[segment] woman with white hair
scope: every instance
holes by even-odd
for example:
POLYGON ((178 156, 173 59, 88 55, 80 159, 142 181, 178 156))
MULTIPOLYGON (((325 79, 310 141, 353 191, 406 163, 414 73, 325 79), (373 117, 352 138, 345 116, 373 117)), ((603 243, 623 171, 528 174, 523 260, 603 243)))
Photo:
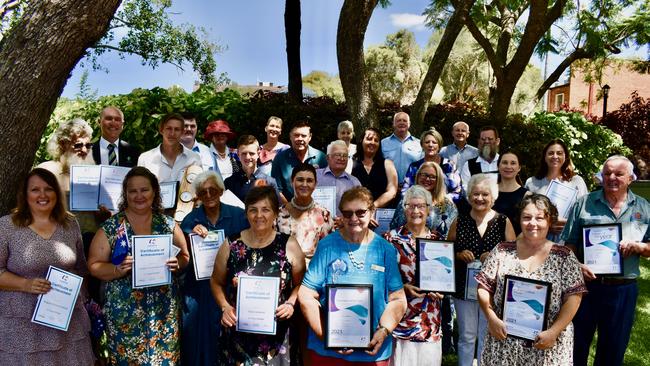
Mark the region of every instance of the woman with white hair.
POLYGON ((443 296, 437 293, 423 292, 415 285, 416 255, 417 238, 439 239, 440 235, 435 231, 431 231, 426 224, 427 218, 433 205, 431 193, 421 185, 415 185, 406 190, 402 204, 406 218, 406 224, 385 234, 384 238, 397 249, 399 269, 403 281, 408 305, 406 313, 391 334, 396 339, 395 347, 391 360, 391 364, 396 366, 419 365, 425 364, 440 365, 442 360, 442 353, 441 340, 442 335, 441 324, 441 300, 443 296))
MULTIPOLYGON (((219 351, 218 343, 220 331, 221 309, 217 304, 211 292, 209 281, 197 281, 193 266, 189 266, 188 272, 184 277, 182 286, 183 290, 182 325, 181 333, 182 345, 181 356, 183 365, 212 365, 217 363, 219 351)), ((196 176, 192 184, 201 205, 190 212, 181 223, 181 228, 185 234, 195 233, 205 238, 209 233, 219 230, 223 230, 226 238, 237 239, 241 231, 250 227, 243 209, 220 202, 220 198, 225 189, 221 176, 214 171, 206 171, 196 176)))
POLYGON ((353 164, 352 160, 352 156, 356 153, 357 148, 356 144, 353 144, 352 141, 354 137, 354 127, 351 121, 346 120, 339 123, 337 127, 337 138, 344 141, 347 145, 349 154, 348 163, 346 169, 347 174, 351 174, 353 164))
POLYGON ((461 212, 449 229, 448 240, 455 242, 454 250, 456 254, 455 268, 456 274, 456 291, 454 303, 456 309, 459 329, 458 350, 458 365, 463 366, 471 366, 474 360, 475 344, 478 340, 478 349, 477 353, 479 360, 483 344, 483 339, 487 330, 487 321, 481 312, 477 301, 465 298, 465 293, 468 264, 475 268, 479 268, 490 252, 496 245, 504 241, 512 241, 516 238, 512 224, 505 215, 496 212, 492 208, 498 195, 498 187, 495 179, 487 174, 476 174, 469 179, 467 199, 472 209, 467 213, 461 212))

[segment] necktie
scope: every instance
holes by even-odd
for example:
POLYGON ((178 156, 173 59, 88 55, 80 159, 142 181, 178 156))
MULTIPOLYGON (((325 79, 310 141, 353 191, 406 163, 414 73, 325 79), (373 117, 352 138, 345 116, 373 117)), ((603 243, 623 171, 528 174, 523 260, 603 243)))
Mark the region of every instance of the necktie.
POLYGON ((192 151, 199 153, 200 153, 200 151, 198 145, 195 145, 192 149, 192 151))
POLYGON ((116 151, 115 152, 116 145, 112 143, 108 145, 108 155, 109 165, 116 166, 118 165, 116 151))

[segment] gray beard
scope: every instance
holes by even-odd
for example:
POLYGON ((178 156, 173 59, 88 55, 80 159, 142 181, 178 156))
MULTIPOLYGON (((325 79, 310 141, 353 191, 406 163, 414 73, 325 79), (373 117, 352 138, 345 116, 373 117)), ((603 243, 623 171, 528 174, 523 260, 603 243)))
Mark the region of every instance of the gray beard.
POLYGON ((491 146, 492 145, 484 145, 480 152, 480 156, 484 159, 488 161, 492 161, 495 157, 498 152, 498 146, 496 146, 493 150, 491 146))
POLYGON ((92 156, 92 148, 88 153, 84 159, 80 157, 73 151, 66 152, 65 154, 60 157, 60 161, 62 168, 62 173, 69 173, 69 167, 72 165, 95 165, 95 162, 92 156))

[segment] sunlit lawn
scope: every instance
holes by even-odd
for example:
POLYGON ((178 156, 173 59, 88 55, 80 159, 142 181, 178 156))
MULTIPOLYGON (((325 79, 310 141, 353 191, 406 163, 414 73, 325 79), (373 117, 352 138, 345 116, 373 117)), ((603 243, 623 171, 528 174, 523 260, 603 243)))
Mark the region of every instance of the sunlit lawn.
MULTIPOLYGON (((641 259, 641 277, 639 280, 639 298, 637 304, 636 316, 630 342, 625 356, 624 365, 629 366, 650 366, 650 261, 646 259, 641 259)), ((443 358, 442 366, 452 366, 457 364, 457 359, 456 355, 448 355, 443 358)), ((593 357, 595 350, 594 346, 597 340, 594 340, 591 352, 591 357, 593 357)), ((593 359, 589 362, 592 363, 593 359)))

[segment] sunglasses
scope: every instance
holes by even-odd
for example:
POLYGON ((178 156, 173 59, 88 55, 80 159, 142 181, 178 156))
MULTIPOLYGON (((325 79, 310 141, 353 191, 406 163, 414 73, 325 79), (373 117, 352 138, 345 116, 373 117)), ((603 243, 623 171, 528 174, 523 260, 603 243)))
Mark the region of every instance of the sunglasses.
POLYGON ((93 144, 91 143, 76 143, 72 145, 74 150, 80 150, 84 147, 88 150, 90 150, 91 149, 93 144))
POLYGON ((220 192, 220 190, 216 188, 211 187, 209 188, 200 190, 197 192, 197 196, 201 197, 205 197, 209 194, 211 196, 215 196, 219 194, 220 192))
POLYGON ((348 219, 352 218, 353 215, 356 215, 357 218, 361 218, 365 217, 369 210, 365 209, 355 210, 357 211, 349 210, 341 210, 341 213, 344 218, 348 219))

